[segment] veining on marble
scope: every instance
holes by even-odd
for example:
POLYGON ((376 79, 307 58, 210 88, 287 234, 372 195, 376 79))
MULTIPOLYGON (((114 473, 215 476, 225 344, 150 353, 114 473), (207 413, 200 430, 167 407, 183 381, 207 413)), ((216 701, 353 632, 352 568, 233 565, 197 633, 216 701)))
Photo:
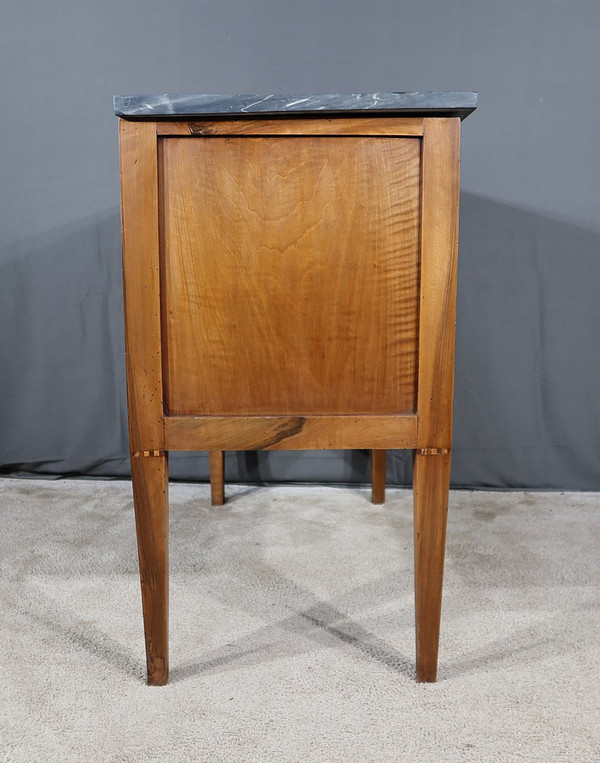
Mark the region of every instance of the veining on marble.
POLYGON ((477 107, 477 94, 472 92, 405 92, 383 93, 365 94, 279 95, 171 95, 167 94, 137 95, 114 95, 114 109, 117 116, 128 118, 162 118, 172 116, 217 116, 228 115, 301 113, 306 115, 326 111, 332 114, 367 111, 383 114, 396 114, 457 116, 463 119, 477 107))

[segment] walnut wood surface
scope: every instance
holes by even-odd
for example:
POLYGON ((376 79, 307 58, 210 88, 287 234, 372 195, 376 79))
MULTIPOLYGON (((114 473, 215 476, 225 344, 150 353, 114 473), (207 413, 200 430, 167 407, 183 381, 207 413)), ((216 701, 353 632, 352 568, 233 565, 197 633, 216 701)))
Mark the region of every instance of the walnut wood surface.
POLYGON ((170 416, 165 418, 165 441, 168 450, 276 450, 384 448, 393 447, 411 449, 416 445, 417 419, 415 415, 379 416, 341 416, 199 416, 170 416))
POLYGON ((451 455, 421 455, 417 453, 414 458, 413 477, 415 596, 417 681, 422 682, 436 682, 437 673, 444 561, 451 459, 451 455))
POLYGON ((450 448, 452 439, 452 416, 456 309, 456 282, 458 243, 459 168, 460 120, 456 118, 445 119, 433 118, 425 120, 425 135, 423 143, 420 304, 418 383, 418 448, 450 448))
POLYGON ((459 155, 460 119, 425 119, 423 150, 422 189, 420 309, 418 385, 418 449, 415 455, 413 480, 414 502, 417 680, 436 681, 437 669, 448 497, 451 464, 452 420, 458 229, 459 155))
POLYGON ((374 135, 419 136, 423 134, 423 118, 374 118, 362 117, 360 118, 302 118, 286 119, 202 120, 157 122, 156 127, 157 134, 162 136, 177 135, 187 136, 192 135, 204 136, 217 135, 270 135, 274 134, 301 135, 374 135))
POLYGON ((371 471, 372 493, 372 502, 375 504, 383 504, 385 501, 386 475, 387 457, 387 450, 376 449, 371 451, 371 471))
POLYGON ((145 635, 148 683, 152 685, 165 685, 168 679, 168 479, 166 455, 131 458, 133 490, 145 635))
POLYGON ((458 118, 403 119, 362 117, 354 119, 312 119, 120 122, 124 285, 130 442, 149 683, 160 684, 167 681, 168 522, 166 450, 209 450, 213 503, 223 502, 223 450, 356 448, 373 449, 373 501, 384 499, 386 448, 416 448, 414 476, 417 678, 421 681, 436 680, 451 450, 460 122, 458 118))
POLYGON ((164 266, 163 333, 166 343, 167 411, 171 414, 262 414, 395 413, 415 410, 418 278, 420 141, 413 138, 240 138, 206 139, 175 138, 162 140, 164 266))
POLYGON ((157 449, 163 449, 163 411, 162 388, 159 265, 157 158, 155 128, 152 123, 119 121, 122 213, 123 263, 126 360, 130 447, 131 451, 157 449))
POLYGON ((224 505, 224 451, 220 450, 209 451, 209 470, 211 490, 211 501, 212 505, 224 505))

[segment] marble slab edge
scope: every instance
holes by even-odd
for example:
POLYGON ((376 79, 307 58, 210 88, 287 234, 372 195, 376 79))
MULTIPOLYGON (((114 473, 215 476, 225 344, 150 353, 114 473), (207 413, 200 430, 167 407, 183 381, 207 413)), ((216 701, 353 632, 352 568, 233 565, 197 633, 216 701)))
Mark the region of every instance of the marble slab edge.
POLYGON ((115 115, 128 119, 163 119, 183 117, 220 118, 251 116, 257 114, 264 116, 340 116, 368 112, 375 116, 438 116, 466 118, 477 106, 477 92, 398 92, 393 93, 304 95, 178 95, 160 94, 118 95, 113 98, 115 115))

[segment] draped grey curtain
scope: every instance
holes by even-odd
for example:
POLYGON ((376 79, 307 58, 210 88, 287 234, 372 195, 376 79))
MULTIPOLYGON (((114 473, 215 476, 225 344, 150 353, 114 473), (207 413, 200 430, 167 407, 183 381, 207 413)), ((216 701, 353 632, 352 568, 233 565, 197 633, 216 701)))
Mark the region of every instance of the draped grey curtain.
MULTIPOLYGON (((478 90, 480 107, 463 125, 461 217, 453 475, 454 485, 506 488, 600 489, 600 407, 597 390, 600 377, 600 151, 597 138, 600 5, 590 0, 481 3, 470 0, 445 3, 428 0, 336 0, 332 3, 228 0, 224 3, 115 1, 92 3, 35 1, 4 4, 0 29, 3 146, 0 155, 0 468, 6 473, 128 475, 121 290, 117 139, 110 98, 117 92, 369 92, 381 90, 478 90)), ((228 453, 227 480, 260 481, 365 482, 368 478, 368 453, 360 452, 228 453)), ((204 454, 175 454, 170 461, 173 478, 206 479, 209 468, 204 454)), ((410 483, 410 453, 390 453, 388 479, 397 485, 410 483)))

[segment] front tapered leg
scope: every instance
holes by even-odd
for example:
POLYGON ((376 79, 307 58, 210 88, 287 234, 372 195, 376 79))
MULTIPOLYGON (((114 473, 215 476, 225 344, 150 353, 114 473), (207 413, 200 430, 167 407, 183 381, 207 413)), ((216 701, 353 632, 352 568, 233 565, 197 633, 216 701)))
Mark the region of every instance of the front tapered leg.
POLYGON ((131 459, 133 490, 145 634, 148 683, 152 685, 165 685, 168 679, 168 478, 166 455, 159 451, 143 451, 133 455, 131 459))
POLYGON ((437 675, 438 654, 447 517, 451 458, 450 454, 423 455, 415 453, 413 476, 414 508, 415 581, 417 681, 422 682, 435 682, 437 675))

